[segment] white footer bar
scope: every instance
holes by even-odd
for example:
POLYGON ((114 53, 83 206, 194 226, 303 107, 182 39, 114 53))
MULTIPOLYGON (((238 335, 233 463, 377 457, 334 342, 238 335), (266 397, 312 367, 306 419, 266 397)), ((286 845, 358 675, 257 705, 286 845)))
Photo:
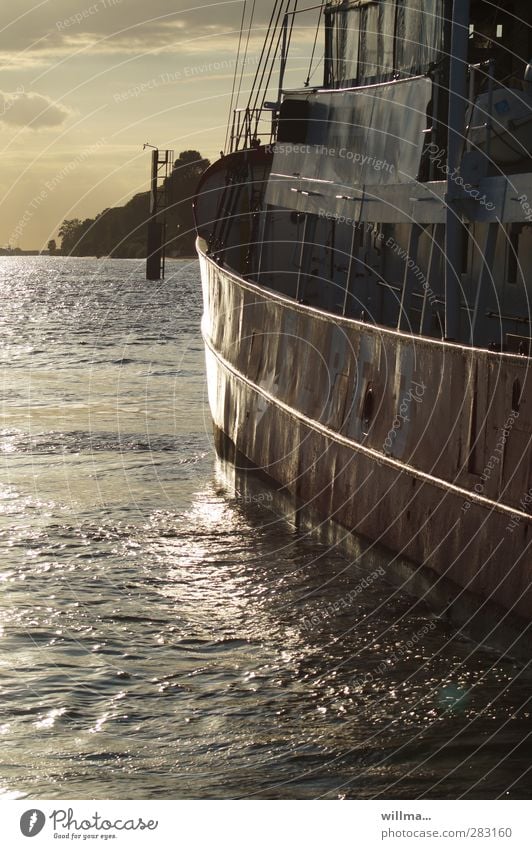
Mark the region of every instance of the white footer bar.
POLYGON ((385 847, 407 847, 417 849, 447 847, 507 847, 511 849, 531 849, 532 837, 529 816, 530 804, 526 801, 425 801, 421 802, 393 801, 147 801, 31 801, 7 800, 0 802, 3 846, 42 849, 61 846, 136 847, 204 849, 335 849, 385 847))

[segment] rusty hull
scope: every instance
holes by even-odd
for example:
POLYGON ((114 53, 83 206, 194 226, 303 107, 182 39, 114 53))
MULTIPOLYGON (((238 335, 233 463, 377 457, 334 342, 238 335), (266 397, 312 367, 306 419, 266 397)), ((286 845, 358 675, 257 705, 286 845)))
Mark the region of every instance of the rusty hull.
POLYGON ((532 617, 531 517, 526 511, 530 461, 529 435, 532 429, 531 382, 528 358, 480 350, 414 336, 321 312, 255 285, 222 268, 206 255, 204 242, 198 241, 205 308, 202 327, 206 350, 209 401, 220 452, 227 457, 236 452, 275 481, 318 520, 328 520, 395 553, 396 561, 429 570, 435 584, 455 587, 455 607, 466 597, 480 608, 488 601, 504 616, 529 621, 532 617), (519 390, 520 405, 515 404, 516 386, 519 390))

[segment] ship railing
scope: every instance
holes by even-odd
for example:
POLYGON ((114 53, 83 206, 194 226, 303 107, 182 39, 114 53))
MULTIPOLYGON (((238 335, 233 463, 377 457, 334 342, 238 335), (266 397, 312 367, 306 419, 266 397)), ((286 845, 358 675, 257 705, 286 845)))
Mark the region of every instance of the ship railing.
POLYGON ((248 107, 234 109, 230 138, 230 152, 233 153, 239 150, 248 149, 263 144, 270 144, 274 141, 277 115, 277 105, 266 104, 262 107, 252 108, 248 107))

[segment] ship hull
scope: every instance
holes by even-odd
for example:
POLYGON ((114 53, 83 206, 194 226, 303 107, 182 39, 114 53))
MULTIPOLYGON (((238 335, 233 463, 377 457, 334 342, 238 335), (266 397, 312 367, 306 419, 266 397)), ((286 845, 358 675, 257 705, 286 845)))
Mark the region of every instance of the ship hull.
MULTIPOLYGON (((363 548, 386 561, 391 574, 407 581, 407 587, 437 602, 441 612, 469 625, 467 631, 498 645, 504 632, 506 644, 528 648, 527 629, 532 616, 530 518, 524 510, 489 498, 491 474, 476 491, 459 451, 451 467, 446 447, 465 443, 464 392, 456 392, 458 375, 468 384, 467 375, 492 366, 488 352, 424 340, 320 312, 248 282, 210 259, 198 240, 204 303, 202 330, 205 343, 209 399, 219 454, 241 466, 253 468, 279 485, 294 507, 316 527, 327 524, 334 539, 363 548), (389 394, 384 390, 376 409, 367 410, 367 387, 390 386, 389 394), (398 392, 405 397, 403 412, 398 415, 398 392), (434 454, 434 444, 441 442, 442 449, 434 454), (425 437, 416 439, 416 427, 425 437)), ((519 419, 516 414, 506 425, 505 451, 519 419)), ((524 380, 517 357, 510 370, 524 380)))

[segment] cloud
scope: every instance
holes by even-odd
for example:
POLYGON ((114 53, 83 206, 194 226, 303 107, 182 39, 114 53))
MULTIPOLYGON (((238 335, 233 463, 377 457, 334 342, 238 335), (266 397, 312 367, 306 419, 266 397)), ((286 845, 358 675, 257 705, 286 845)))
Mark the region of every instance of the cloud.
MULTIPOLYGON (((147 3, 143 0, 52 0, 17 0, 17 4, 0 3, 0 67, 10 71, 53 66, 69 57, 86 52, 92 55, 125 56, 138 57, 144 54, 235 52, 238 43, 244 0, 151 0, 147 3)), ((271 11, 271 3, 254 3, 254 13, 248 46, 251 51, 261 49, 271 11)), ((307 41, 313 39, 316 25, 314 21, 310 30, 300 34, 307 41)), ((251 6, 248 2, 245 17, 246 42, 251 6)))
POLYGON ((38 93, 24 91, 20 89, 15 92, 0 92, 0 122, 13 126, 22 127, 28 127, 34 129, 57 127, 63 124, 71 113, 67 108, 38 93))
POLYGON ((11 4, 0 4, 0 58, 5 64, 18 66, 18 59, 26 66, 42 63, 70 54, 81 47, 89 46, 99 52, 139 54, 146 51, 171 49, 177 39, 211 35, 213 31, 234 33, 238 29, 242 10, 242 0, 217 0, 200 5, 190 0, 130 0, 56 0, 51 4, 45 0, 18 0, 16 7, 11 4))

